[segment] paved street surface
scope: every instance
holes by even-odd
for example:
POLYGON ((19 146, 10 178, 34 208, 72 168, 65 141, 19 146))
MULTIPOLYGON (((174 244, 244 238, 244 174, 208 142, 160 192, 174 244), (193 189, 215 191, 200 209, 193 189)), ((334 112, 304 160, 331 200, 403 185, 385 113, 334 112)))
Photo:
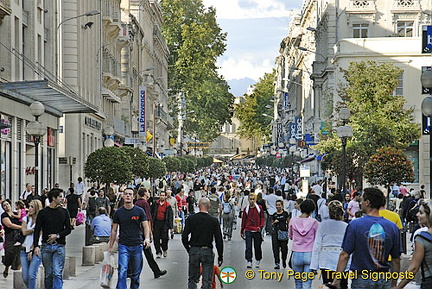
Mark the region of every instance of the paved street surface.
MULTIPOLYGON (((224 288, 261 289, 268 285, 272 288, 295 288, 294 280, 287 280, 286 270, 274 270, 273 258, 271 248, 271 240, 268 235, 263 244, 263 259, 261 263, 260 269, 252 268, 257 276, 252 280, 247 280, 244 275, 246 268, 246 263, 244 257, 244 242, 240 237, 238 229, 233 232, 232 241, 224 241, 224 263, 222 267, 227 266, 232 266, 237 272, 237 280, 233 283, 228 285, 224 283, 224 288), (269 272, 276 272, 283 273, 282 281, 261 279, 258 270, 265 270, 269 272)), ((163 288, 187 288, 187 266, 188 256, 181 243, 180 235, 176 234, 173 240, 170 240, 168 258, 156 259, 161 269, 166 269, 168 274, 157 279, 153 279, 153 275, 144 258, 144 268, 141 277, 141 284, 140 288, 150 289, 163 288)), ((67 256, 77 256, 77 277, 72 277, 64 282, 64 289, 83 289, 100 288, 99 283, 99 276, 102 264, 87 267, 82 266, 82 248, 84 245, 84 226, 78 226, 67 239, 67 256)), ((0 289, 13 288, 12 277, 11 273, 7 279, 0 277, 0 289)), ((323 286, 319 280, 313 280, 313 289, 322 288, 328 288, 323 286)), ((114 277, 111 288, 115 288, 117 277, 117 271, 115 271, 114 277)), ((410 285, 405 288, 412 289, 416 289, 420 287, 416 285, 410 285)), ((3 271, 3 266, 0 267, 3 271)))

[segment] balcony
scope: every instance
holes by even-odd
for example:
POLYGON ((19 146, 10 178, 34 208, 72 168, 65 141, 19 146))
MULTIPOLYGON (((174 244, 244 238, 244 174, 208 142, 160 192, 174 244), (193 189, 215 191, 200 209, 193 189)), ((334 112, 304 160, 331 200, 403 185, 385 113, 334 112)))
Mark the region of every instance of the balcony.
POLYGON ((10 4, 10 0, 0 0, 0 22, 6 16, 11 15, 12 10, 11 9, 10 4))
POLYGON ((116 91, 117 87, 118 88, 121 81, 121 66, 120 64, 111 53, 107 50, 103 51, 102 69, 103 83, 105 87, 112 91, 116 91))
POLYGON ((346 13, 351 14, 368 14, 373 13, 373 14, 377 13, 377 9, 376 7, 375 0, 354 0, 350 1, 346 10, 346 13))
POLYGON ((22 10, 22 20, 23 26, 24 24, 27 28, 28 26, 29 12, 24 10, 22 10))
POLYGON ((420 13, 421 11, 421 7, 419 1, 415 0, 394 0, 392 5, 391 12, 392 14, 402 13, 406 14, 407 13, 420 13))
POLYGON ((102 0, 102 17, 103 25, 107 32, 108 36, 112 39, 118 36, 121 30, 120 9, 120 5, 119 0, 102 0))

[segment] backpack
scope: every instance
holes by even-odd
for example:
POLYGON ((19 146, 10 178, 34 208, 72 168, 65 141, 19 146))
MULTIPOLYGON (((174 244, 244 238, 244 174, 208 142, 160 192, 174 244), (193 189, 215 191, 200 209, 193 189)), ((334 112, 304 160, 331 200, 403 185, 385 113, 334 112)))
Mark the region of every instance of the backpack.
POLYGON ((415 205, 415 206, 411 208, 408 212, 406 216, 406 220, 409 222, 417 222, 417 218, 416 214, 418 213, 420 207, 419 205, 415 205))
POLYGON ((219 199, 220 198, 216 197, 209 196, 210 204, 209 213, 210 215, 214 215, 218 214, 219 203, 219 199))
POLYGON ((223 213, 227 214, 231 213, 232 209, 232 207, 231 203, 227 202, 224 202, 223 205, 223 213))
POLYGON ((88 201, 88 205, 87 210, 89 213, 95 213, 96 211, 96 197, 89 197, 88 201))

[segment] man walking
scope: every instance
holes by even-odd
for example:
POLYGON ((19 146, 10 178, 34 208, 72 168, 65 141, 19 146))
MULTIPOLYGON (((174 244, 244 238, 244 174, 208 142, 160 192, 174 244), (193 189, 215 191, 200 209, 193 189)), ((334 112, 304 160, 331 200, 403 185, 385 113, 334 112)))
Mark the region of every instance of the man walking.
POLYGON ((153 208, 152 215, 154 227, 153 228, 154 244, 156 252, 157 258, 161 258, 163 250, 163 256, 167 258, 168 244, 168 231, 174 227, 172 227, 173 221, 173 216, 171 207, 166 200, 166 193, 161 190, 159 199, 154 203, 153 208))
POLYGON ((61 289, 63 285, 62 275, 65 262, 65 256, 66 252, 65 248, 66 242, 66 236, 70 234, 72 228, 71 226, 69 212, 61 206, 64 198, 62 189, 54 188, 49 191, 48 195, 49 205, 40 211, 37 217, 36 225, 34 231, 33 246, 35 255, 38 256, 42 255, 42 261, 45 271, 45 288, 50 289, 61 289), (39 249, 39 237, 42 230, 42 245, 39 249))
POLYGON ((210 207, 210 202, 208 198, 201 198, 198 204, 200 212, 191 216, 186 220, 186 224, 182 236, 182 242, 184 246, 189 254, 189 266, 188 289, 196 289, 200 274, 200 266, 202 266, 202 271, 203 289, 210 289, 212 281, 214 257, 213 248, 213 239, 215 239, 217 252, 218 252, 218 266, 221 266, 223 261, 223 244, 222 235, 218 220, 207 213, 210 207), (191 235, 189 240, 189 234, 191 235))
MULTIPOLYGON (((350 271, 357 272, 358 276, 352 280, 352 289, 363 288, 372 288, 389 289, 395 286, 398 279, 376 278, 381 272, 391 272, 400 272, 401 239, 398 227, 392 222, 379 216, 379 210, 385 200, 383 193, 378 188, 365 188, 363 195, 363 200, 361 203, 361 209, 366 215, 361 218, 352 220, 346 229, 344 237, 337 267, 337 272, 344 272, 351 254, 352 255, 350 271), (391 266, 388 260, 389 254, 392 257, 391 266)), ((333 285, 340 289, 340 279, 336 275, 327 277, 334 278, 333 285)))
MULTIPOLYGON (((153 225, 151 221, 152 221, 152 216, 150 206, 148 202, 146 201, 149 199, 150 195, 149 190, 144 188, 140 188, 138 191, 138 199, 135 204, 137 206, 141 207, 144 211, 149 220, 150 224, 149 223, 150 233, 150 239, 152 239, 152 231, 153 225)), ((144 248, 144 255, 151 270, 152 270, 154 274, 154 278, 158 278, 164 275, 168 272, 165 270, 160 270, 160 269, 154 258, 151 250, 151 246, 147 247, 149 248, 144 248)))
POLYGON ((142 252, 143 248, 143 243, 146 249, 150 246, 150 231, 147 217, 143 209, 133 204, 134 191, 130 188, 125 188, 123 195, 124 205, 115 212, 113 218, 113 223, 110 237, 109 248, 109 252, 112 253, 115 240, 116 240, 118 228, 120 226, 119 242, 118 247, 118 276, 117 289, 126 289, 127 287, 126 281, 128 276, 128 269, 129 267, 131 283, 130 289, 139 289, 139 277, 141 273, 143 265, 143 256, 142 252), (143 234, 145 239, 143 240, 143 234))
POLYGON ((262 257, 262 247, 261 249, 262 239, 261 230, 264 226, 265 222, 265 218, 263 210, 261 206, 256 203, 256 195, 252 193, 248 195, 249 205, 246 206, 242 213, 241 236, 245 240, 246 244, 245 257, 247 261, 247 268, 252 268, 252 242, 254 243, 254 247, 256 262, 256 267, 259 268, 262 257))

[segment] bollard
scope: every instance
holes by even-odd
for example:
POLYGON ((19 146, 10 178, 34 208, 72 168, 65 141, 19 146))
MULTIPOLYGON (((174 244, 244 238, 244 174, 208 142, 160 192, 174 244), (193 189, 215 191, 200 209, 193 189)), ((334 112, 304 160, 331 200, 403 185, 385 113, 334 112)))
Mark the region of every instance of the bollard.
POLYGON ((65 261, 62 274, 63 278, 63 280, 68 280, 70 276, 69 273, 69 267, 70 265, 69 260, 70 260, 68 256, 66 256, 65 259, 65 261))
POLYGON ((76 256, 69 256, 69 268, 68 268, 69 270, 68 275, 71 277, 75 277, 77 276, 76 265, 76 256))
POLYGON ((82 266, 93 266, 95 265, 96 249, 94 246, 85 246, 83 247, 82 260, 82 266))
POLYGON ((92 246, 96 247, 95 248, 95 263, 100 263, 103 259, 103 249, 101 245, 102 244, 93 244, 92 246))

